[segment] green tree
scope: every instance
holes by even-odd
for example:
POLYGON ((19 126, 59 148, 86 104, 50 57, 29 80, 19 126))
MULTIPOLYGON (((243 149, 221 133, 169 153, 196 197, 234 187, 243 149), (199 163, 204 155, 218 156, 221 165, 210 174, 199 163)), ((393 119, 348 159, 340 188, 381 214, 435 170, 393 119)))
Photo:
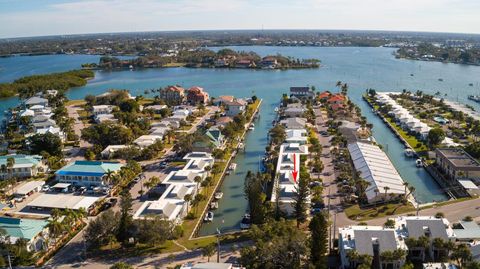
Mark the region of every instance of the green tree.
POLYGON ((307 220, 308 214, 307 210, 308 210, 307 198, 308 199, 310 193, 308 185, 307 179, 302 177, 302 178, 298 180, 298 185, 296 188, 296 192, 294 196, 294 214, 297 221, 297 227, 299 227, 301 223, 303 223, 307 220))
POLYGON ((202 256, 207 257, 208 262, 210 261, 210 257, 213 256, 216 251, 216 247, 215 243, 210 243, 212 244, 209 244, 203 248, 202 249, 202 256))
POLYGON ((32 136, 28 139, 30 144, 29 143, 30 150, 31 148, 31 153, 36 154, 41 154, 46 151, 49 155, 56 156, 63 156, 62 152, 63 146, 61 139, 57 136, 53 134, 49 133, 43 134, 36 134, 32 136))
POLYGON ((89 248, 92 249, 97 249, 104 245, 108 244, 112 242, 112 237, 115 237, 117 233, 120 216, 118 213, 113 212, 113 210, 107 210, 101 214, 96 218, 90 222, 85 231, 85 238, 89 248))
POLYGON ((308 264, 309 250, 307 245, 308 243, 305 233, 289 223, 285 221, 272 221, 260 226, 253 225, 249 232, 249 237, 253 240, 253 245, 245 247, 240 251, 241 255, 240 259, 240 263, 247 268, 257 269, 264 268, 284 268, 299 269, 308 264))
POLYGON ((434 147, 440 144, 445 138, 445 134, 442 128, 434 128, 430 130, 427 137, 427 140, 430 146, 434 147))
POLYGON ((267 212, 265 205, 266 195, 263 191, 262 176, 260 173, 255 174, 250 171, 248 171, 245 179, 245 183, 244 190, 247 201, 248 199, 249 212, 251 216, 252 222, 255 224, 260 224, 264 223, 266 218, 267 212))
POLYGON ((324 214, 316 214, 311 221, 309 225, 309 229, 311 234, 310 243, 310 253, 311 251, 310 259, 315 268, 320 269, 327 268, 327 257, 326 259, 328 240, 328 223, 326 218, 324 214))
POLYGON ((140 220, 136 222, 136 226, 138 241, 141 243, 147 244, 153 246, 159 245, 164 243, 167 239, 171 238, 174 226, 172 222, 164 219, 158 216, 152 218, 145 218, 140 220))
POLYGON ((132 200, 130 192, 126 189, 121 193, 120 212, 120 217, 117 234, 117 240, 124 245, 131 236, 133 224, 131 212, 132 208, 132 200))

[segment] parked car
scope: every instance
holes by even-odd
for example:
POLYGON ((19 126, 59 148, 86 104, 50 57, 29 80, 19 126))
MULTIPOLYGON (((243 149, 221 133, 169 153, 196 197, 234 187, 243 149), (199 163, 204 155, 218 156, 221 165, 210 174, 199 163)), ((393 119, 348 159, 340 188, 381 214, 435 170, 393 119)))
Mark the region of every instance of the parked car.
POLYGON ((164 169, 168 167, 168 163, 164 161, 160 163, 159 166, 160 169, 164 169))
POLYGON ((50 191, 50 186, 48 185, 43 185, 41 191, 46 192, 50 191))
POLYGON ((319 181, 313 181, 309 183, 309 186, 312 187, 322 186, 322 183, 319 181))

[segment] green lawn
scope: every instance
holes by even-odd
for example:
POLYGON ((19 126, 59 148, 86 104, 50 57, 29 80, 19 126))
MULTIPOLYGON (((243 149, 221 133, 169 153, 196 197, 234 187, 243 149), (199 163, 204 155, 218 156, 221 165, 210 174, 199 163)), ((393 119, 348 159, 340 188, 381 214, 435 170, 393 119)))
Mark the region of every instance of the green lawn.
POLYGON ((394 204, 391 203, 387 204, 378 206, 376 210, 376 207, 364 209, 359 207, 359 205, 353 205, 345 209, 344 211, 348 218, 358 221, 364 221, 377 218, 410 212, 414 212, 416 210, 411 204, 405 205, 401 203, 394 204))
POLYGON ((410 135, 394 122, 391 118, 387 117, 386 118, 386 119, 397 131, 407 142, 416 152, 424 152, 428 150, 428 148, 424 143, 420 141, 414 136, 410 135))

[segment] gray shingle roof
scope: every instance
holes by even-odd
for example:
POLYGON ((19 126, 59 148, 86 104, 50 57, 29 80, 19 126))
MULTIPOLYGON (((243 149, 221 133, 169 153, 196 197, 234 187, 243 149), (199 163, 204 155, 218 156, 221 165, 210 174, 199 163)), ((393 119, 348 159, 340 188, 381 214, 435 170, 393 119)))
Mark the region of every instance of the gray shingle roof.
POLYGON ((373 242, 375 239, 377 243, 378 241, 379 249, 380 253, 387 251, 392 251, 397 249, 396 239, 394 230, 355 230, 354 232, 355 248, 360 255, 364 254, 373 255, 373 242))
POLYGON ((428 228, 431 238, 441 238, 448 241, 448 236, 445 225, 441 219, 427 219, 429 220, 421 219, 406 219, 406 226, 408 231, 409 237, 416 238, 421 236, 425 236, 425 229, 428 228))

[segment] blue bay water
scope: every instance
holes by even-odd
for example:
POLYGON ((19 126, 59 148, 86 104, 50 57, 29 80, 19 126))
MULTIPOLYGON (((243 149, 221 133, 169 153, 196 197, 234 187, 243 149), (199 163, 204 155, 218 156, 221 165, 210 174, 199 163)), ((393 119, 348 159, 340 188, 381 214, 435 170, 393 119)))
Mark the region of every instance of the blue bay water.
MULTIPOLYGON (((232 47, 238 50, 254 51, 262 55, 279 53, 300 58, 317 58, 322 60, 322 67, 318 69, 290 70, 285 71, 273 70, 205 69, 172 68, 162 69, 149 69, 129 71, 96 71, 96 77, 85 86, 69 90, 67 96, 71 99, 81 99, 88 94, 100 94, 111 88, 129 89, 133 95, 144 94, 145 90, 179 83, 185 87, 196 85, 204 87, 212 96, 225 95, 234 95, 239 97, 255 95, 263 99, 260 120, 256 123, 255 130, 248 134, 246 140, 246 152, 239 154, 235 161, 238 165, 237 171, 225 179, 222 189, 224 196, 212 224, 204 225, 199 234, 212 234, 218 226, 225 231, 238 228, 239 222, 246 209, 246 203, 243 194, 243 180, 247 170, 258 170, 258 158, 262 156, 267 142, 267 132, 275 115, 273 110, 282 94, 287 92, 290 86, 314 85, 318 90, 335 90, 335 83, 340 80, 349 83, 349 97, 362 108, 362 112, 374 126, 374 135, 377 141, 385 147, 388 155, 404 179, 416 187, 415 197, 422 203, 447 199, 439 187, 423 169, 417 169, 413 160, 404 158, 403 147, 392 133, 371 111, 361 97, 366 88, 374 88, 381 91, 421 90, 428 93, 440 92, 446 94, 445 98, 469 104, 480 110, 480 105, 467 100, 467 95, 480 94, 480 67, 396 59, 392 56, 393 48, 350 48, 286 47, 269 47, 253 46, 251 47, 232 47)), ((49 55, 22 57, 0 58, 0 82, 8 82, 26 75, 55 72, 79 68, 83 62, 98 62, 99 56, 73 55, 49 55)), ((0 99, 0 112, 18 103, 17 98, 0 99)))

